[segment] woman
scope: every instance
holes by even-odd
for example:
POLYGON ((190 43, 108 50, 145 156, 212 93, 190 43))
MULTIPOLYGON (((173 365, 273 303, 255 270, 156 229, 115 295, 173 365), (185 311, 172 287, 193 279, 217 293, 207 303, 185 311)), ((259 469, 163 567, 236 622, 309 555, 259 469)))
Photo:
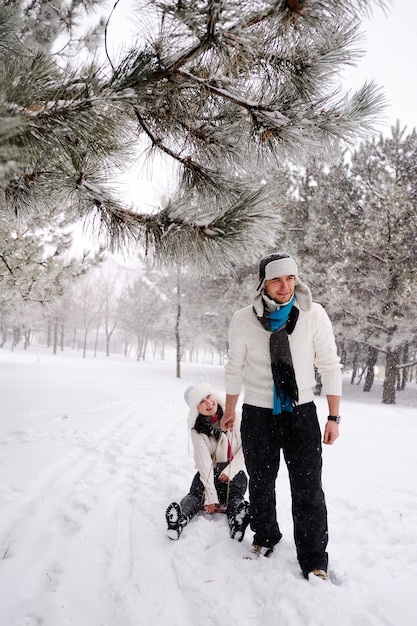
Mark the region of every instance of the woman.
POLYGON ((220 420, 223 414, 224 399, 216 393, 207 382, 186 390, 184 397, 189 407, 188 426, 191 430, 191 435, 197 472, 193 479, 189 492, 179 503, 175 502, 171 503, 166 510, 167 532, 170 539, 178 540, 186 524, 203 508, 209 515, 225 508, 231 538, 242 541, 249 519, 249 503, 243 499, 247 488, 247 477, 244 470, 244 459, 241 445, 239 416, 233 430, 226 435, 220 428, 220 420))

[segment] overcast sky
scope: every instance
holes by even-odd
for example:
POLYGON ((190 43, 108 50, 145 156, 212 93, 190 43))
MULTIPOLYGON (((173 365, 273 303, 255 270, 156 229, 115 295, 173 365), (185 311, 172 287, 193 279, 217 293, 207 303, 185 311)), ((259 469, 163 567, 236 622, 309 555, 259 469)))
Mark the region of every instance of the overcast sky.
POLYGON ((362 46, 367 52, 357 66, 346 72, 348 84, 354 87, 360 86, 366 80, 374 79, 383 89, 388 103, 385 116, 385 121, 379 127, 384 134, 389 133, 390 128, 399 118, 401 126, 406 126, 410 132, 417 124, 417 92, 416 71, 417 43, 417 4, 409 0, 392 0, 391 7, 385 15, 381 10, 374 10, 372 17, 364 22, 365 39, 362 46))

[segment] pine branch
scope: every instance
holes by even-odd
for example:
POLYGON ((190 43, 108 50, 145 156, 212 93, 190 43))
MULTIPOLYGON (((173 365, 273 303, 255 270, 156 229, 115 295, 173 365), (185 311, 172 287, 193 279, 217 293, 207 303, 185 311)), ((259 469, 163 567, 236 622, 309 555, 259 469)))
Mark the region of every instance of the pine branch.
POLYGON ((210 181, 213 185, 213 178, 209 176, 207 170, 203 169, 203 167, 189 157, 182 157, 179 153, 175 152, 163 143, 163 141, 154 135, 144 120, 137 107, 135 107, 134 110, 139 123, 141 127, 152 143, 152 147, 159 148, 159 150, 184 166, 184 169, 188 171, 192 180, 194 181, 197 186, 200 181, 207 183, 210 181))
MULTIPOLYGON (((165 8, 166 14, 170 14, 172 29, 178 28, 178 56, 176 52, 176 40, 160 34, 154 44, 155 53, 145 52, 153 57, 154 75, 147 75, 147 85, 152 91, 160 89, 162 81, 166 81, 166 87, 161 92, 165 106, 169 102, 169 116, 152 115, 139 93, 139 85, 130 84, 139 96, 136 108, 147 127, 154 126, 161 130, 151 132, 153 145, 176 159, 186 168, 191 161, 196 172, 208 165, 200 160, 197 167, 192 144, 186 140, 198 135, 192 132, 192 124, 185 122, 186 134, 181 134, 179 126, 188 116, 180 101, 186 93, 199 88, 200 105, 193 117, 199 122, 205 114, 205 107, 209 105, 214 116, 220 105, 218 99, 231 105, 230 111, 242 109, 249 112, 247 119, 240 115, 241 126, 246 128, 246 137, 253 142, 252 147, 264 151, 268 149, 278 158, 299 158, 320 149, 325 134, 327 143, 335 145, 342 139, 350 143, 358 136, 370 133, 383 105, 379 92, 366 86, 349 108, 349 97, 343 96, 344 104, 332 105, 333 94, 324 95, 324 87, 340 68, 342 63, 353 64, 359 52, 349 49, 358 37, 357 11, 365 8, 360 4, 345 10, 338 5, 337 12, 338 22, 333 15, 334 3, 303 2, 299 12, 305 21, 291 28, 284 19, 291 8, 281 3, 268 10, 263 9, 251 19, 241 19, 242 8, 230 3, 216 19, 216 38, 209 18, 212 40, 207 42, 203 15, 195 17, 192 30, 193 44, 181 48, 185 38, 179 26, 187 5, 181 5, 181 11, 165 8), (174 138, 179 133, 182 156, 169 146, 170 137, 174 138), (267 29, 276 28, 273 40, 261 24, 270 19, 267 29), (325 14, 325 21, 319 28, 310 21, 325 14), (263 87, 251 99, 248 94, 258 84, 263 87), (237 44, 236 53, 230 66, 231 54, 237 44), (272 44, 260 44, 261 36, 264 41, 270 39, 272 44), (163 52, 169 46, 170 53, 165 58, 163 52), (184 146, 188 147, 188 154, 184 157, 184 146), (297 88, 290 90, 290 84, 297 88), (323 116, 323 110, 330 112, 323 116)), ((208 147, 201 135, 200 147, 208 147)), ((223 130, 228 133, 226 116, 223 130)), ((136 63, 131 56, 132 68, 136 63)), ((139 54, 137 60, 143 63, 139 54)))
POLYGON ((206 270, 211 264, 223 270, 230 268, 230 264, 241 261, 241 255, 245 254, 245 259, 257 259, 260 241, 263 246, 273 245, 275 238, 275 229, 279 224, 273 190, 261 187, 255 192, 244 192, 231 203, 224 205, 214 205, 212 196, 206 198, 207 208, 205 212, 200 194, 189 193, 170 202, 166 208, 155 214, 140 214, 122 209, 114 205, 97 204, 91 210, 102 226, 102 234, 108 233, 112 248, 120 247, 125 248, 130 242, 136 249, 138 243, 145 248, 146 254, 162 264, 174 263, 192 267, 200 271, 206 270))
MULTIPOLYGON (((138 5, 158 18, 158 30, 150 28, 141 42, 118 63, 109 62, 112 69, 93 66, 61 67, 48 54, 28 51, 16 38, 12 60, 13 18, 0 5, 0 19, 7 47, 0 48, 0 204, 17 213, 64 202, 70 216, 97 210, 117 242, 123 239, 122 230, 136 238, 139 209, 130 213, 101 181, 117 168, 124 167, 137 136, 148 139, 149 154, 162 153, 180 165, 182 193, 193 188, 203 194, 198 203, 205 204, 204 193, 212 193, 218 213, 233 221, 233 213, 218 204, 221 197, 232 207, 237 203, 236 187, 253 188, 252 171, 254 162, 271 170, 288 158, 299 162, 320 151, 335 152, 341 141, 350 142, 370 131, 383 103, 375 86, 367 85, 354 96, 335 94, 328 81, 342 65, 355 61, 357 52, 351 49, 357 37, 358 17, 372 6, 385 6, 382 0, 341 3, 334 0, 310 0, 285 2, 276 0, 250 0, 200 3, 190 0, 160 2, 149 0, 138 5)), ((19 31, 23 42, 27 24, 21 23, 19 31)), ((75 11, 66 26, 74 24, 75 11)), ((54 20, 53 29, 60 25, 54 20)))

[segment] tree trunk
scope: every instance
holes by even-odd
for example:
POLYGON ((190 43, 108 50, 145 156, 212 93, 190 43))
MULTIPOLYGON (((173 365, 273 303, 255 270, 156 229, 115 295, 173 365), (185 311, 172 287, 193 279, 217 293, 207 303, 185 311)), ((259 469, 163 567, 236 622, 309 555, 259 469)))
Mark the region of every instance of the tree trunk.
POLYGON ((377 349, 369 345, 368 350, 366 370, 367 371, 363 391, 368 393, 371 389, 374 381, 375 370, 375 366, 377 361, 378 353, 377 349))
MULTIPOLYGON (((400 390, 405 390, 408 377, 408 368, 403 367, 401 371, 401 379, 400 390)), ((404 346, 402 361, 404 363, 408 362, 409 356, 409 342, 406 342, 404 346)))
POLYGON ((98 356, 97 355, 98 346, 99 330, 99 326, 97 326, 96 329, 95 337, 94 352, 94 357, 98 356))
POLYGON ((83 358, 86 358, 87 340, 88 330, 86 327, 84 330, 83 351, 83 358))
POLYGON ((345 342, 341 342, 339 349, 340 355, 340 360, 342 365, 346 365, 345 364, 347 360, 347 354, 345 346, 345 342))
POLYGON ((14 348, 16 346, 17 346, 20 340, 21 335, 20 326, 16 325, 14 327, 13 325, 13 329, 12 348, 12 352, 14 348))
POLYGON ((2 337, 0 345, 1 348, 3 348, 7 341, 8 337, 8 328, 6 323, 2 323, 1 326, 1 331, 2 337))
POLYGON ((58 338, 58 318, 55 318, 53 328, 53 354, 55 355, 57 354, 58 338))
POLYGON ((313 392, 315 396, 319 396, 321 395, 322 387, 322 383, 321 376, 316 367, 315 370, 315 378, 316 382, 313 392))
MULTIPOLYGON (((146 353, 148 342, 148 334, 146 334, 144 340, 143 339, 142 355, 142 359, 144 362, 146 357, 146 353)), ((162 346, 162 350, 163 352, 163 348, 162 346)), ((162 356, 163 358, 163 355, 162 356)))
POLYGON ((61 352, 64 351, 65 333, 65 327, 64 323, 62 323, 60 329, 60 348, 61 352))
POLYGON ((357 374, 359 355, 359 346, 356 346, 354 356, 353 358, 352 369, 351 384, 353 384, 355 380, 357 374))
POLYGON ((397 377, 397 367, 399 360, 399 354, 398 350, 393 350, 389 349, 387 353, 386 360, 386 369, 385 378, 383 386, 383 393, 382 402, 386 404, 395 404, 396 385, 397 377))
POLYGON ((30 337, 31 333, 30 329, 25 329, 24 332, 24 350, 25 350, 29 347, 30 343, 30 337))

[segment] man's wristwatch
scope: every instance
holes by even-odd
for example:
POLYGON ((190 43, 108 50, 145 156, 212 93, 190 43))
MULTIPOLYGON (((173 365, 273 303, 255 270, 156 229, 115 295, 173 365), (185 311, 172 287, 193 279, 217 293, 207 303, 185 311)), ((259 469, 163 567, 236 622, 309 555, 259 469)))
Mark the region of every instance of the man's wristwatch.
POLYGON ((328 416, 328 420, 333 421, 339 424, 341 420, 341 416, 340 415, 336 416, 330 415, 328 416))

